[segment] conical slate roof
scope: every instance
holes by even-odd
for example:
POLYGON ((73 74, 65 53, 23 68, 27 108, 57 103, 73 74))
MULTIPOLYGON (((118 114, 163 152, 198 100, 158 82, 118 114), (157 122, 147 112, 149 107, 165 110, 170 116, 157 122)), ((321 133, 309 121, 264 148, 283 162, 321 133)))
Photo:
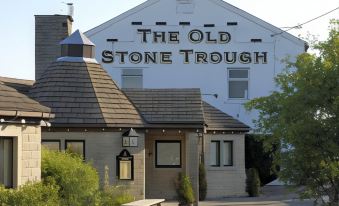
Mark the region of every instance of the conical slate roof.
POLYGON ((62 45, 68 44, 85 45, 89 45, 94 46, 94 44, 82 33, 78 30, 77 30, 74 32, 68 37, 59 43, 62 45))
POLYGON ((52 126, 61 127, 139 127, 143 125, 142 119, 135 108, 125 95, 121 92, 115 83, 103 68, 98 63, 80 62, 68 62, 61 61, 53 63, 35 84, 30 92, 32 97, 44 105, 50 107, 56 118, 52 122, 52 126))

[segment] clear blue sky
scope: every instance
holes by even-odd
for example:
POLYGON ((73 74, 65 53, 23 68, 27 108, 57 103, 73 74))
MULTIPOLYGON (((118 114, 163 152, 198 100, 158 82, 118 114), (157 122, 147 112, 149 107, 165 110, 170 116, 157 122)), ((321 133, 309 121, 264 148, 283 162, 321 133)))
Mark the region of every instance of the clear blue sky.
MULTIPOLYGON (((0 47, 0 76, 11 77, 25 79, 34 79, 34 15, 38 15, 46 14, 50 15, 55 14, 67 14, 67 7, 62 0, 2 0, 0 6, 1 10, 0 27, 0 38, 1 42, 0 47)), ((257 0, 253 1, 245 0, 224 0, 278 27, 293 26, 304 22, 318 16, 339 6, 339 0, 325 0, 321 1, 317 0, 257 0)), ((84 32, 130 9, 146 0, 68 0, 74 3, 74 17, 73 30, 79 29, 84 32)), ((326 39, 329 19, 334 18, 339 19, 339 10, 336 11, 326 16, 312 22, 304 26, 301 29, 289 31, 296 36, 306 37, 308 33, 315 35, 321 40, 326 39)))

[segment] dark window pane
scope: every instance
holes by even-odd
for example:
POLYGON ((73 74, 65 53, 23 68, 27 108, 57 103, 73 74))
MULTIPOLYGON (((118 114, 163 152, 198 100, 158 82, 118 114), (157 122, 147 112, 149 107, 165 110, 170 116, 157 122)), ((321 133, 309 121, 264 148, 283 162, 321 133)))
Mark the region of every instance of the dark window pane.
POLYGON ((46 148, 53 151, 60 151, 60 141, 50 141, 42 140, 42 145, 46 148))
POLYGON ((85 154, 84 150, 85 146, 85 142, 83 141, 66 141, 66 150, 69 152, 74 153, 80 155, 84 158, 85 158, 85 154))
POLYGON ((229 98, 247 98, 248 96, 248 82, 246 81, 229 81, 229 98))
POLYGON ((159 167, 181 167, 181 142, 179 141, 156 141, 156 166, 159 167))
POLYGON ((1 138, 0 136, 0 184, 3 184, 5 187, 10 188, 8 187, 13 187, 13 140, 10 138, 1 138))
POLYGON ((248 70, 240 69, 242 70, 229 70, 229 78, 248 78, 248 70))
POLYGON ((210 165, 213 166, 220 166, 220 142, 218 141, 211 141, 210 146, 210 165))
POLYGON ((77 57, 83 57, 83 45, 68 45, 68 55, 66 56, 77 57))
POLYGON ((233 164, 233 142, 231 141, 225 141, 224 144, 224 166, 232 166, 233 164))

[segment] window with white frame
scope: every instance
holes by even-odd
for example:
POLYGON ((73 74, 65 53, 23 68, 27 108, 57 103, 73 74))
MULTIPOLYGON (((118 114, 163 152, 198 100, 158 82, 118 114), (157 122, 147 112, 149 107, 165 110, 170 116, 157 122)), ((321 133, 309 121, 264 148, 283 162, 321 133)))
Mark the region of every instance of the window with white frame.
POLYGON ((226 141, 212 140, 210 143, 210 166, 214 167, 227 166, 233 166, 233 141, 226 141), (222 162, 222 166, 221 164, 222 162))
POLYGON ((143 71, 140 69, 123 69, 122 72, 122 88, 143 88, 143 71))
POLYGON ((233 166, 233 141, 224 141, 223 144, 223 165, 226 166, 233 166))
POLYGON ((231 99, 247 99, 248 97, 249 74, 249 70, 247 69, 241 69, 238 68, 234 69, 228 69, 228 97, 231 99))
POLYGON ((1 184, 3 185, 7 188, 13 187, 13 139, 11 138, 1 138, 0 136, 0 186, 1 184))
POLYGON ((220 141, 211 141, 210 146, 210 166, 214 166, 215 167, 220 166, 220 141))

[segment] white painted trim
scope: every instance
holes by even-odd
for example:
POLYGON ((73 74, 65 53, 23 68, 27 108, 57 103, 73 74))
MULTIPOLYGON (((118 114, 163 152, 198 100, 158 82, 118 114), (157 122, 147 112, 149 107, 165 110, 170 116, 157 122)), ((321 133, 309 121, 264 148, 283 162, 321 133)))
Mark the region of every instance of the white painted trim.
POLYGON ((75 57, 71 57, 67 56, 65 57, 61 57, 57 59, 57 62, 81 62, 94 63, 98 64, 99 63, 95 60, 97 59, 91 58, 75 57))
POLYGON ((297 44, 299 44, 304 45, 306 42, 299 38, 289 33, 285 32, 279 28, 255 16, 245 11, 226 2, 222 0, 209 0, 209 1, 222 7, 233 13, 242 17, 255 24, 256 24, 269 31, 273 34, 282 33, 278 36, 281 36, 288 40, 289 40, 297 44))
POLYGON ((102 31, 106 29, 112 25, 134 14, 139 12, 144 9, 150 6, 159 2, 161 1, 159 0, 149 0, 145 2, 123 13, 101 24, 89 30, 84 33, 87 37, 90 37, 96 34, 97 33, 102 31))

